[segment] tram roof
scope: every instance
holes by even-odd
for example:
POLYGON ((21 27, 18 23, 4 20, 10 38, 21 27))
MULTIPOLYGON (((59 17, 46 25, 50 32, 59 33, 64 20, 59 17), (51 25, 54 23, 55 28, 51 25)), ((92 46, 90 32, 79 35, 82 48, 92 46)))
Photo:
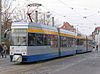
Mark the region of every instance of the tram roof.
POLYGON ((53 30, 57 30, 57 28, 49 25, 46 25, 38 23, 30 22, 31 23, 25 22, 13 22, 12 24, 12 28, 35 28, 33 27, 37 28, 41 28, 53 30))
POLYGON ((75 32, 67 31, 69 30, 60 29, 61 34, 62 33, 69 34, 76 36, 77 34, 75 32))
POLYGON ((38 23, 29 23, 28 27, 30 28, 34 27, 37 28, 41 28, 53 30, 57 30, 57 28, 50 25, 46 25, 38 23))
MULTIPOLYGON (((50 30, 57 31, 57 27, 49 26, 51 25, 46 25, 38 23, 30 22, 13 22, 11 27, 14 28, 35 28, 46 29, 50 30)), ((69 34, 72 35, 76 36, 77 34, 75 32, 67 31, 69 30, 60 29, 61 33, 69 34)), ((83 37, 84 39, 84 36, 80 36, 83 37)))
POLYGON ((24 22, 13 22, 11 28, 28 28, 28 23, 24 22))

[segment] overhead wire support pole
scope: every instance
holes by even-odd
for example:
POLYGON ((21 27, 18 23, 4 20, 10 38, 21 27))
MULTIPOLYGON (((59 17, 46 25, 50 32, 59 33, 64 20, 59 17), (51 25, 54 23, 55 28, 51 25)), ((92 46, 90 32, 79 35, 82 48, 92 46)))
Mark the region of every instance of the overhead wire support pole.
POLYGON ((57 28, 58 32, 58 51, 60 57, 61 55, 61 43, 60 32, 60 28, 57 28))
POLYGON ((35 21, 37 24, 38 20, 38 11, 35 11, 35 21))
POLYGON ((1 29, 2 23, 1 19, 2 11, 1 13, 2 9, 2 0, 0 0, 0 45, 1 43, 1 29))
POLYGON ((54 23, 54 17, 52 17, 52 26, 56 25, 54 23))

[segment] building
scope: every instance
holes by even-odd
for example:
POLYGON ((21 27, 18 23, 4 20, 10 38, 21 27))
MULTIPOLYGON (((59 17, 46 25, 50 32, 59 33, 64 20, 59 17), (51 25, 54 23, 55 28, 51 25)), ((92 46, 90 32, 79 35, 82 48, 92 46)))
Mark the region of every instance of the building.
POLYGON ((76 32, 76 29, 71 25, 67 22, 64 22, 63 25, 62 24, 59 28, 67 30, 74 32, 76 32))
POLYGON ((94 40, 99 47, 100 49, 100 27, 96 27, 94 31, 92 32, 92 36, 94 40))

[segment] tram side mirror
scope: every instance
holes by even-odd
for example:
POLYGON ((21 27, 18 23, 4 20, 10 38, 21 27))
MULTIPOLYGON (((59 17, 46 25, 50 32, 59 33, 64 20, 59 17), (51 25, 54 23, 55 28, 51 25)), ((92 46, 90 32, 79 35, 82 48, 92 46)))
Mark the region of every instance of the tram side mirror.
POLYGON ((4 34, 4 38, 7 38, 7 36, 11 30, 12 29, 9 29, 5 30, 4 34))

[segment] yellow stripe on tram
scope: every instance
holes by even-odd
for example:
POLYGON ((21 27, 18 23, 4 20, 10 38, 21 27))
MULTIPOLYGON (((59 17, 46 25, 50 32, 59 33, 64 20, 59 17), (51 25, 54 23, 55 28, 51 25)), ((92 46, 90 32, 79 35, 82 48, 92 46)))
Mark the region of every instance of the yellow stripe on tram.
POLYGON ((72 37, 73 38, 76 36, 68 34, 60 33, 60 36, 72 37))
POLYGON ((29 27, 28 32, 37 33, 50 34, 58 35, 58 32, 51 31, 47 30, 39 29, 34 29, 30 28, 29 27))
MULTIPOLYGON (((47 30, 39 29, 34 29, 30 28, 29 27, 28 32, 37 33, 49 34, 58 35, 58 32, 51 31, 47 30)), ((75 36, 73 35, 62 33, 60 33, 60 36, 63 36, 75 38, 75 36)))

